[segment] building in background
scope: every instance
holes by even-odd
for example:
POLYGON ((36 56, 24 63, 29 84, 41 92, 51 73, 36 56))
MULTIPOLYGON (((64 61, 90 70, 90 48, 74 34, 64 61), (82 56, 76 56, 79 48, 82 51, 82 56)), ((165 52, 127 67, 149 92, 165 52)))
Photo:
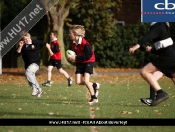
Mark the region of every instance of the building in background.
POLYGON ((119 8, 117 7, 115 7, 111 9, 114 14, 115 14, 115 18, 116 18, 119 24, 140 24, 141 22, 141 0, 122 0, 122 4, 119 11, 115 10, 119 8))

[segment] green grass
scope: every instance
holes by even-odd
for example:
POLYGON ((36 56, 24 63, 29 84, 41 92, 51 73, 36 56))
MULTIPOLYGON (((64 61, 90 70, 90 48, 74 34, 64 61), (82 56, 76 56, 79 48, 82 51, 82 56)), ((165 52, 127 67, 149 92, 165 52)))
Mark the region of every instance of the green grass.
MULTIPOLYGON (((149 85, 138 75, 101 75, 99 76, 92 76, 91 79, 93 81, 97 81, 101 84, 99 98, 99 103, 95 104, 91 107, 88 105, 87 94, 87 89, 83 86, 79 86, 74 84, 69 88, 66 83, 62 84, 55 83, 50 87, 42 87, 44 91, 43 96, 40 98, 31 95, 31 90, 26 83, 22 84, 0 84, 0 118, 58 118, 90 118, 90 110, 93 109, 95 114, 95 118, 175 118, 175 112, 174 114, 175 106, 175 89, 173 84, 170 79, 166 78, 162 78, 159 82, 163 89, 165 91, 170 95, 169 99, 155 107, 150 107, 141 103, 139 100, 142 97, 149 97, 149 85)), ((94 132, 93 126, 26 126, 0 126, 0 132, 60 132, 94 132)), ((171 132, 175 130, 174 126, 169 127, 167 126, 101 126, 96 126, 97 132, 164 132, 171 132)))
POLYGON ((86 100, 85 96, 86 92, 83 88, 74 86, 70 88, 67 88, 65 84, 59 85, 53 85, 51 88, 45 87, 43 89, 44 92, 42 97, 40 98, 35 97, 37 96, 31 96, 31 90, 27 85, 23 86, 22 87, 17 85, 10 84, 8 85, 4 85, 0 86, 1 88, 1 99, 0 103, 1 103, 0 107, 1 111, 0 116, 3 118, 89 118, 89 107, 86 100), (53 116, 48 114, 53 113, 53 116), (81 93, 82 94, 77 94, 77 93, 81 93))

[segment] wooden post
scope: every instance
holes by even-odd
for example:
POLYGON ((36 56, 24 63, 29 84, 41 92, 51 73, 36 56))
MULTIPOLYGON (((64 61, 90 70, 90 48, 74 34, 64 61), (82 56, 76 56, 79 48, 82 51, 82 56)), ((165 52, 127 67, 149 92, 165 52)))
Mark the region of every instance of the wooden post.
POLYGON ((1 53, 1 49, 0 51, 0 77, 2 74, 2 60, 1 53))
MULTIPOLYGON (((2 63, 1 50, 1 46, 0 48, 0 77, 2 74, 2 63)), ((0 28, 0 42, 1 40, 1 27, 0 28)), ((1 22, 0 25, 1 26, 1 22)))

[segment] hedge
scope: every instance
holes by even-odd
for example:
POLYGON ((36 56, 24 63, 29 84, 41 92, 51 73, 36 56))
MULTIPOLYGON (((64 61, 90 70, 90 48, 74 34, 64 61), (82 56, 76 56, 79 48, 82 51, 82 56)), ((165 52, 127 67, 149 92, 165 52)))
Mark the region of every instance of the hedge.
MULTIPOLYGON (((112 68, 138 68, 142 67, 150 61, 150 60, 155 58, 156 56, 152 54, 149 52, 145 52, 140 50, 136 50, 133 54, 129 54, 128 51, 130 47, 136 44, 139 39, 149 30, 149 24, 148 23, 141 25, 143 24, 131 25, 131 24, 123 26, 114 26, 113 31, 115 33, 112 37, 105 34, 103 34, 103 37, 96 37, 101 35, 97 32, 95 30, 92 34, 87 32, 86 38, 93 46, 94 44, 96 59, 96 63, 95 67, 112 68)), ((65 45, 65 49, 70 49, 70 41, 68 37, 64 37, 65 45)), ((171 26, 171 32, 173 39, 174 37, 175 30, 174 26, 171 26)), ((149 42, 145 44, 145 46, 150 45, 150 46, 154 46, 152 42, 149 42)), ((65 35, 63 36, 68 36, 68 30, 65 30, 65 35)))

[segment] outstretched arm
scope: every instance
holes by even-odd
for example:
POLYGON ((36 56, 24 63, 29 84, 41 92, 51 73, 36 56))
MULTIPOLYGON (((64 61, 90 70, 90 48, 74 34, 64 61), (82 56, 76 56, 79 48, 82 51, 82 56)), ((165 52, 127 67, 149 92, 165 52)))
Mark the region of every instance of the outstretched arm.
POLYGON ((155 27, 151 27, 149 31, 138 41, 138 43, 129 49, 129 53, 135 53, 133 52, 144 45, 142 44, 146 44, 145 43, 150 41, 157 37, 158 36, 158 32, 160 31, 158 31, 159 29, 155 27))
POLYGON ((129 53, 134 53, 134 51, 138 49, 139 47, 140 49, 140 45, 138 44, 134 45, 133 47, 129 48, 129 53))
POLYGON ((54 54, 51 49, 50 46, 51 45, 47 43, 46 45, 46 49, 47 48, 50 55, 51 56, 54 54))
POLYGON ((17 53, 21 53, 22 48, 24 44, 24 43, 25 42, 21 41, 20 40, 19 45, 17 49, 17 53))

